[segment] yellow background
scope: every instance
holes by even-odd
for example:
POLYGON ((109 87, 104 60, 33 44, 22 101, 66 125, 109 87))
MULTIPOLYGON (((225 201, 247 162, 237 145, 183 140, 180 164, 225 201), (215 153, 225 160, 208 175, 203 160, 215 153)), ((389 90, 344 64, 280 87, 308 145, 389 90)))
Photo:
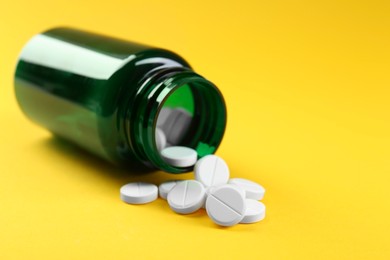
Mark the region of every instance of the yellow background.
MULTIPOLYGON (((390 259, 390 46, 390 1, 301 1, 154 1, 91 1, 60 0, 52 1, 0 1, 0 33, 0 259, 7 259, 226 259, 390 259), (18 53, 29 38, 47 28, 66 25, 170 49, 184 56, 197 71, 218 85, 227 101, 229 116, 226 135, 218 152, 229 164, 232 176, 251 179, 262 184, 267 190, 264 202, 267 207, 266 220, 256 224, 221 228, 213 224, 204 211, 184 216, 173 213, 163 199, 141 206, 127 205, 119 200, 119 188, 130 181, 143 180, 159 183, 175 176, 160 172, 136 177, 129 171, 120 170, 72 146, 55 142, 49 133, 27 120, 17 106, 13 93, 13 73, 18 53)), ((184 174, 180 178, 192 178, 192 174, 184 174)))

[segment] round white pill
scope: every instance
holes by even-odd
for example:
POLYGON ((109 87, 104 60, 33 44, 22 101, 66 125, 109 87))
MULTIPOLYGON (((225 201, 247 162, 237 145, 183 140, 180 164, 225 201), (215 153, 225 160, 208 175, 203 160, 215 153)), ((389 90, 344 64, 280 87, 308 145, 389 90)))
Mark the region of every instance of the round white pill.
POLYGON ((240 178, 233 178, 229 180, 229 184, 233 184, 237 185, 243 189, 245 191, 246 197, 247 198, 249 199, 260 200, 264 197, 265 189, 260 185, 252 181, 246 179, 240 178))
MULTIPOLYGON (((218 187, 219 186, 209 186, 211 187, 207 187, 206 190, 206 197, 212 193, 214 189, 218 187)), ((235 185, 236 188, 237 186, 237 191, 238 189, 244 198, 245 198, 245 191, 241 188, 239 186, 235 185)), ((202 208, 206 208, 206 207, 205 203, 202 207, 202 208)), ((235 184, 231 184, 229 185, 233 185, 235 184)))
POLYGON ((167 163, 177 167, 188 167, 192 166, 196 163, 197 159, 197 152, 191 148, 179 146, 172 146, 166 148, 162 150, 160 154, 164 161, 168 162, 167 163))
POLYGON ((125 185, 121 187, 120 192, 120 196, 122 200, 123 201, 127 203, 134 204, 143 204, 148 203, 157 199, 158 193, 158 189, 156 185, 150 183, 140 182, 134 182, 125 185))
POLYGON ((229 169, 227 165, 224 160, 219 157, 215 155, 208 155, 197 161, 194 170, 195 175, 195 179, 199 181, 207 187, 215 186, 225 184, 228 182, 229 176, 229 169))
POLYGON ((217 224, 223 226, 230 226, 234 225, 238 223, 243 219, 246 209, 246 203, 241 191, 236 186, 227 184, 216 188, 212 190, 206 201, 206 210, 209 217, 217 224))
POLYGON ((165 148, 167 142, 166 141, 166 137, 164 133, 160 128, 156 128, 155 131, 155 138, 157 149, 160 151, 165 148))
POLYGON ((164 199, 167 199, 168 194, 172 189, 172 188, 176 186, 176 184, 182 181, 183 180, 169 180, 171 181, 167 181, 160 184, 158 188, 159 190, 159 196, 164 199))
POLYGON ((168 203, 172 210, 178 213, 183 214, 189 214, 194 212, 201 208, 204 202, 205 198, 205 190, 202 184, 194 180, 187 180, 178 183, 168 194, 167 199, 168 203))
POLYGON ((245 224, 254 223, 263 220, 265 217, 265 206, 263 203, 256 200, 251 199, 247 199, 245 200, 246 206, 246 210, 244 216, 244 218, 239 222, 242 223, 247 223, 245 224))

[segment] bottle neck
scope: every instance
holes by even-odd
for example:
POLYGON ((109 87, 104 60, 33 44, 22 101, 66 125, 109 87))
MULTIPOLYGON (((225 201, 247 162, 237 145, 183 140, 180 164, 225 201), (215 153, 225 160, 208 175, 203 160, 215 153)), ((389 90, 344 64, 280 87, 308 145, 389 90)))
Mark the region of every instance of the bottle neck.
POLYGON ((175 167, 165 162, 161 157, 156 144, 155 136, 158 115, 168 98, 181 88, 186 87, 190 89, 190 95, 188 98, 193 102, 192 121, 186 137, 180 145, 190 147, 196 150, 199 157, 214 153, 218 147, 222 139, 226 124, 226 108, 223 97, 214 84, 187 68, 181 67, 172 67, 157 69, 152 72, 140 82, 136 96, 133 103, 127 109, 132 112, 127 113, 129 116, 126 121, 126 134, 129 142, 133 148, 136 157, 146 165, 152 166, 165 171, 173 173, 177 173, 186 172, 192 170, 191 168, 181 168, 175 167))

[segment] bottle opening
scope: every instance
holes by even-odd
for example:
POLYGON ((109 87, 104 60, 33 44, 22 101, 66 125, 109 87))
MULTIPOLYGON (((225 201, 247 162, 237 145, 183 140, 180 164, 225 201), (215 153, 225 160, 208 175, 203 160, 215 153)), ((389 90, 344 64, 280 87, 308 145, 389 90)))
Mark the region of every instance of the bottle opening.
POLYGON ((206 155, 215 153, 222 139, 226 124, 226 109, 223 97, 215 85, 192 71, 172 71, 168 70, 163 72, 147 82, 140 92, 141 98, 132 105, 142 107, 134 116, 139 119, 133 120, 139 124, 133 125, 133 137, 132 142, 137 150, 137 154, 142 162, 148 165, 152 164, 155 167, 168 172, 175 173, 179 173, 191 171, 193 167, 178 167, 171 165, 162 159, 160 152, 164 147, 175 146, 184 146, 194 149, 197 153, 198 159, 206 155))
MULTIPOLYGON (((201 84, 191 83, 176 87, 168 97, 163 101, 156 118, 155 131, 155 146, 160 151, 165 148, 171 146, 183 146, 193 148, 197 153, 199 158, 215 152, 222 138, 224 132, 226 121, 226 113, 223 101, 219 93, 216 88, 210 89, 210 86, 201 84)), ((187 171, 191 169, 181 169, 187 171)))

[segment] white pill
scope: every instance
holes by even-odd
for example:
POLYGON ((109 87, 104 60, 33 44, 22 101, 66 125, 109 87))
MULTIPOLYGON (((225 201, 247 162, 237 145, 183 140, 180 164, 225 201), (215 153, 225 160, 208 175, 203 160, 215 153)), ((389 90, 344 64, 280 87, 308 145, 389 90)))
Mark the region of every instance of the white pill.
POLYGON ((134 204, 143 204, 148 203, 157 199, 158 193, 158 189, 156 185, 150 183, 140 182, 134 182, 125 185, 121 187, 120 192, 120 196, 122 200, 123 201, 127 203, 134 204))
POLYGON ((263 220, 265 217, 265 206, 263 203, 256 200, 251 199, 247 199, 245 200, 246 206, 246 210, 244 216, 244 218, 239 222, 242 223, 247 223, 245 224, 254 223, 263 220))
POLYGON ((199 181, 207 187, 215 186, 225 184, 228 182, 229 176, 229 169, 227 165, 224 160, 219 157, 215 155, 208 155, 197 161, 194 170, 195 175, 195 179, 199 181))
POLYGON ((166 148, 162 150, 160 154, 164 161, 165 161, 173 166, 180 167, 188 167, 192 166, 196 163, 197 159, 197 152, 191 148, 179 146, 172 146, 166 148))
POLYGON ((164 133, 160 128, 156 128, 155 131, 155 138, 157 149, 160 151, 166 147, 166 137, 164 133))
POLYGON ((167 199, 168 203, 172 210, 178 213, 183 214, 189 214, 194 212, 201 208, 204 203, 205 197, 205 190, 204 186, 200 183, 194 180, 188 180, 178 183, 168 194, 167 199))
POLYGON ((246 203, 241 191, 236 186, 227 184, 216 188, 212 190, 211 194, 207 197, 206 204, 206 210, 209 217, 217 224, 223 226, 231 226, 236 224, 240 222, 243 218, 246 211, 246 203))
POLYGON ((173 110, 167 107, 165 107, 161 109, 158 115, 157 121, 157 125, 158 127, 162 127, 165 123, 170 114, 171 114, 172 111, 173 110))
POLYGON ((163 130, 167 137, 167 141, 172 144, 175 145, 179 144, 182 140, 188 131, 189 128, 192 120, 192 118, 191 114, 187 111, 181 108, 176 108, 171 111, 165 122, 162 127, 163 130))
POLYGON ((171 181, 167 181, 160 184, 158 190, 159 188, 159 194, 161 198, 166 199, 167 199, 168 194, 172 189, 172 188, 176 186, 176 184, 182 181, 183 180, 169 180, 171 181))
POLYGON ((265 190, 262 186, 252 181, 246 179, 240 178, 233 178, 229 180, 229 184, 233 184, 237 185, 243 189, 244 191, 245 189, 246 198, 251 199, 257 200, 261 200, 264 196, 265 190))

